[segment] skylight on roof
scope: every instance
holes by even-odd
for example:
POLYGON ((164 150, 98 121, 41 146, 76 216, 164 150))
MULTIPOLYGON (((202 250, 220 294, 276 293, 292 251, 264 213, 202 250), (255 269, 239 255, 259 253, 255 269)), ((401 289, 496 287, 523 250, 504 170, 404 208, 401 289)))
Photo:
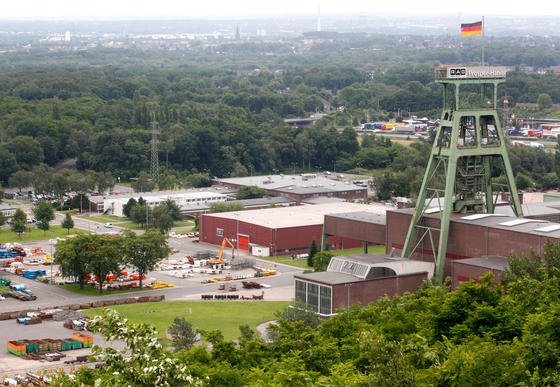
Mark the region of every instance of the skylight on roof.
POLYGON ((511 227, 528 223, 533 222, 539 222, 539 220, 522 218, 523 219, 517 219, 500 223, 498 224, 504 226, 511 227))
POLYGON ((545 232, 546 233, 554 231, 560 230, 560 224, 554 224, 552 225, 551 225, 535 229, 535 231, 545 232))
POLYGON ((497 214, 493 214, 486 213, 482 214, 474 214, 462 217, 461 218, 461 219, 468 220, 474 220, 483 219, 488 217, 499 216, 505 216, 507 215, 497 214))

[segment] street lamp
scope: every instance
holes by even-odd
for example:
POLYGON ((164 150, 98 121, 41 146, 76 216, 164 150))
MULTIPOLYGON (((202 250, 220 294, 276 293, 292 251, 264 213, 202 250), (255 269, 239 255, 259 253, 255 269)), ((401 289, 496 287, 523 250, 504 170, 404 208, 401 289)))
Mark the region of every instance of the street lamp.
POLYGON ((239 214, 237 213, 235 214, 236 220, 236 247, 235 256, 238 257, 239 255, 239 214))
POLYGON ((54 257, 53 256, 53 245, 57 243, 56 239, 52 238, 49 240, 50 250, 50 259, 51 257, 50 264, 50 281, 48 281, 52 284, 54 283, 53 274, 54 257))

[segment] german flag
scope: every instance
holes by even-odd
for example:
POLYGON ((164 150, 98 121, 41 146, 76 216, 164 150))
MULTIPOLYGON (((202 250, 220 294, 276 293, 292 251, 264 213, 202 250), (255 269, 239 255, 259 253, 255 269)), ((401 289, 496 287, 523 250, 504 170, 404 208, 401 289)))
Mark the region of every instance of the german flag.
POLYGON ((481 35, 482 31, 482 21, 478 21, 478 22, 471 23, 461 24, 461 34, 462 36, 466 36, 481 35))

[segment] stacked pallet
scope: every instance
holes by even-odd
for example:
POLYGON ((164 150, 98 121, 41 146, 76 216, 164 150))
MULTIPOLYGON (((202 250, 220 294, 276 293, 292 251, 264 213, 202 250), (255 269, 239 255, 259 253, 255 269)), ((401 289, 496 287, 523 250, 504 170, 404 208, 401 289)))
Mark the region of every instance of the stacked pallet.
POLYGON ((7 345, 8 352, 13 354, 17 356, 22 356, 26 354, 26 345, 20 341, 14 341, 16 340, 12 341, 9 341, 7 345))
POLYGON ((30 340, 22 339, 20 340, 8 341, 7 346, 8 352, 21 357, 31 354, 44 354, 50 352, 58 352, 84 348, 90 348, 93 344, 93 337, 89 334, 82 332, 74 332, 71 338, 61 339, 53 339, 49 338, 30 340))
POLYGON ((93 336, 84 332, 74 332, 71 334, 71 338, 77 341, 81 342, 84 348, 88 348, 92 346, 93 344, 93 336))

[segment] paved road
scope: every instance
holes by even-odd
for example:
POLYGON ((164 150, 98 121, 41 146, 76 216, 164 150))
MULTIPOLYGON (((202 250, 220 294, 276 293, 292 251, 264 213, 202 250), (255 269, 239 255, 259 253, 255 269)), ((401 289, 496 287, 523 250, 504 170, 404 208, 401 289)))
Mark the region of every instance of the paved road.
MULTIPOLYGON (((94 296, 87 297, 66 291, 58 287, 42 283, 4 272, 0 272, 0 276, 8 277, 14 283, 25 283, 39 297, 34 301, 24 302, 9 298, 4 301, 0 301, 0 312, 13 311, 24 309, 49 308, 68 304, 89 302, 107 298, 111 299, 145 295, 165 295, 167 300, 200 299, 200 295, 217 291, 218 284, 201 283, 207 279, 220 276, 200 274, 187 278, 177 278, 172 276, 170 272, 150 272, 147 277, 173 283, 174 287, 155 290, 149 290, 118 295, 94 296)), ((278 274, 275 276, 259 278, 258 282, 272 286, 266 292, 268 297, 274 299, 293 300, 293 274, 302 273, 302 269, 284 265, 276 265, 278 274)), ((202 243, 196 243, 190 238, 169 238, 168 244, 176 252, 169 257, 177 259, 190 255, 195 255, 199 252, 215 252, 219 251, 219 246, 202 243)), ((117 227, 107 228, 96 222, 75 217, 75 226, 84 229, 94 231, 98 233, 118 233, 123 230, 117 227)), ((46 252, 55 251, 56 245, 47 240, 24 244, 25 247, 38 246, 43 248, 46 252)), ((273 267, 271 262, 256 259, 257 265, 261 267, 273 267)), ((54 266, 39 267, 47 270, 47 275, 58 272, 58 267, 54 266)), ((221 277, 230 274, 234 277, 241 274, 234 271, 223 272, 221 277)), ((238 289, 242 288, 240 281, 231 281, 236 284, 238 289)), ((240 251, 239 256, 248 256, 248 252, 240 251)), ((223 253, 227 257, 230 253, 229 249, 223 253)), ((63 215, 57 215, 59 222, 63 215)))

